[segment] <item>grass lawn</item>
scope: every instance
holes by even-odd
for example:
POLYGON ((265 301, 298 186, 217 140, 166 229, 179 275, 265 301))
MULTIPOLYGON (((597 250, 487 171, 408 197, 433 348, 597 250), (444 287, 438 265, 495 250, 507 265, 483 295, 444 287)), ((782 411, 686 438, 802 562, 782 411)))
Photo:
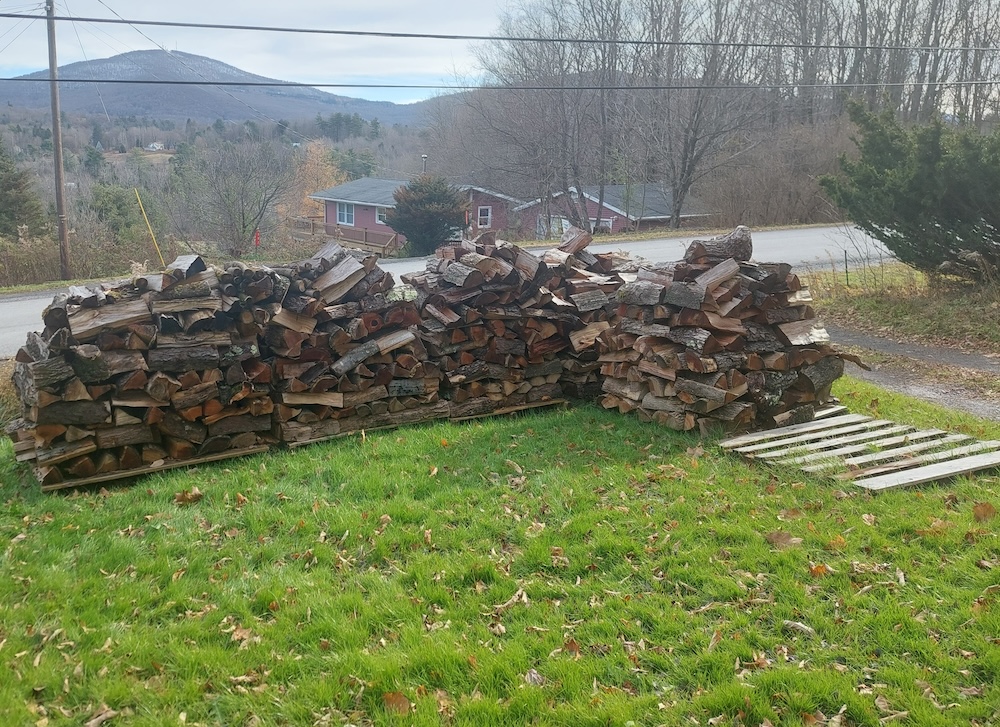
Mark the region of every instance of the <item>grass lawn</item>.
MULTIPOLYGON (((9 444, 0 445, 0 721, 5 725, 101 724, 122 725, 557 724, 590 725, 767 725, 990 724, 1000 719, 1000 607, 998 521, 988 503, 1000 506, 1000 478, 995 474, 876 496, 786 470, 747 465, 704 442, 587 405, 571 409, 455 425, 438 424, 359 436, 297 450, 151 476, 131 486, 43 495, 14 466, 9 444)), ((845 378, 836 391, 852 410, 1000 438, 1000 425, 951 413, 845 378)))

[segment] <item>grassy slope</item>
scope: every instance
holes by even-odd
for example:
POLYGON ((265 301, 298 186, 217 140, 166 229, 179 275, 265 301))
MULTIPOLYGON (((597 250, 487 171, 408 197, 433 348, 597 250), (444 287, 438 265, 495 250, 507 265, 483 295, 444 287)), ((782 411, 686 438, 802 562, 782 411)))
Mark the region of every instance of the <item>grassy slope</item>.
POLYGON ((843 272, 818 271, 805 275, 824 318, 853 329, 879 333, 886 332, 894 337, 962 345, 986 352, 1000 353, 1000 326, 996 325, 1000 307, 1000 287, 993 285, 972 286, 955 280, 940 280, 933 286, 925 275, 898 263, 852 271, 848 288, 843 272))
MULTIPOLYGON (((999 709, 1000 609, 996 604, 997 520, 976 520, 974 502, 1000 500, 995 475, 874 497, 792 471, 746 465, 697 440, 584 405, 576 409, 468 424, 415 427, 143 479, 131 487, 42 496, 14 468, 8 444, 0 448, 0 495, 6 504, 0 534, 0 708, 7 724, 79 724, 106 706, 131 715, 112 724, 201 724, 526 724, 700 724, 796 723, 842 712, 843 724, 873 724, 899 710, 921 725, 985 723, 999 709), (174 493, 196 487, 205 495, 196 505, 175 505, 174 493), (803 541, 778 549, 763 537, 778 530, 803 541), (783 619, 809 624, 816 636, 785 629, 783 619)), ((852 409, 999 438, 1000 427, 844 380, 838 391, 852 409)))

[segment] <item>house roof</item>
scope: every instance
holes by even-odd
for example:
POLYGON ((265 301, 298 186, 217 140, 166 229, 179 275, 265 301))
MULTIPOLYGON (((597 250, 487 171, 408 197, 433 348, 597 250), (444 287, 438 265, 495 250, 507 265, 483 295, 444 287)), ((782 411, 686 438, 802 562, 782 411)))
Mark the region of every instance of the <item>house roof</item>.
POLYGON ((408 184, 407 180, 380 179, 364 177, 308 195, 311 199, 387 207, 395 207, 393 192, 400 187, 408 184))
MULTIPOLYGON (((308 195, 311 199, 387 207, 395 207, 395 202, 393 195, 396 189, 410 183, 406 180, 380 179, 364 177, 308 195)), ((504 200, 513 204, 522 204, 523 201, 497 192, 473 185, 457 185, 458 189, 465 192, 472 190, 504 200)))
MULTIPOLYGON (((672 194, 660 184, 648 183, 628 185, 604 185, 604 205, 605 209, 627 217, 631 220, 661 220, 670 218, 672 209, 672 194)), ((710 210, 698 200, 689 196, 684 203, 682 217, 697 216, 711 214, 710 210)), ((595 185, 582 187, 583 195, 596 203, 600 197, 600 187, 595 185)), ((517 207, 515 211, 520 211, 540 203, 542 199, 537 199, 517 207)))

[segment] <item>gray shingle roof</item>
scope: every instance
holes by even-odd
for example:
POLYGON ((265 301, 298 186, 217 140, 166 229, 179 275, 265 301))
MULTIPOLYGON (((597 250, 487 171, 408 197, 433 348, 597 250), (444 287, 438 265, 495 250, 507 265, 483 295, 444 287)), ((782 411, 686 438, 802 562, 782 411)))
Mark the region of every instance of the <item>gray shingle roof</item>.
MULTIPOLYGON (((672 207, 672 194, 660 184, 649 183, 628 185, 604 185, 604 207, 623 215, 634 221, 640 218, 646 220, 668 219, 671 215, 672 207)), ((682 211, 682 217, 712 214, 707 206, 695 198, 688 196, 685 200, 682 211)), ((600 187, 596 185, 583 187, 583 194, 597 203, 600 195, 600 187)), ((516 211, 522 210, 540 203, 540 198, 519 206, 516 211)))
POLYGON ((395 207, 393 192, 400 187, 409 183, 405 180, 380 179, 364 177, 311 194, 309 198, 325 201, 347 202, 357 204, 387 207, 395 207))

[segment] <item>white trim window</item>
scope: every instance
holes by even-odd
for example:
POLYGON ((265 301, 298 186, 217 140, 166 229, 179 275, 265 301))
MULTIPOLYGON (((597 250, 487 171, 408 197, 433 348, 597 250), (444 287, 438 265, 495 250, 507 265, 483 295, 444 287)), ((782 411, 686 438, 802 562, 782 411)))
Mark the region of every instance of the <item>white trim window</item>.
POLYGON ((386 225, 387 208, 380 206, 376 206, 375 211, 375 219, 377 224, 386 225))
POLYGON ((354 226, 355 212, 353 203, 337 202, 337 224, 349 226, 354 226))
POLYGON ((490 229, 492 225, 492 206, 479 206, 477 212, 477 227, 481 229, 490 229))

